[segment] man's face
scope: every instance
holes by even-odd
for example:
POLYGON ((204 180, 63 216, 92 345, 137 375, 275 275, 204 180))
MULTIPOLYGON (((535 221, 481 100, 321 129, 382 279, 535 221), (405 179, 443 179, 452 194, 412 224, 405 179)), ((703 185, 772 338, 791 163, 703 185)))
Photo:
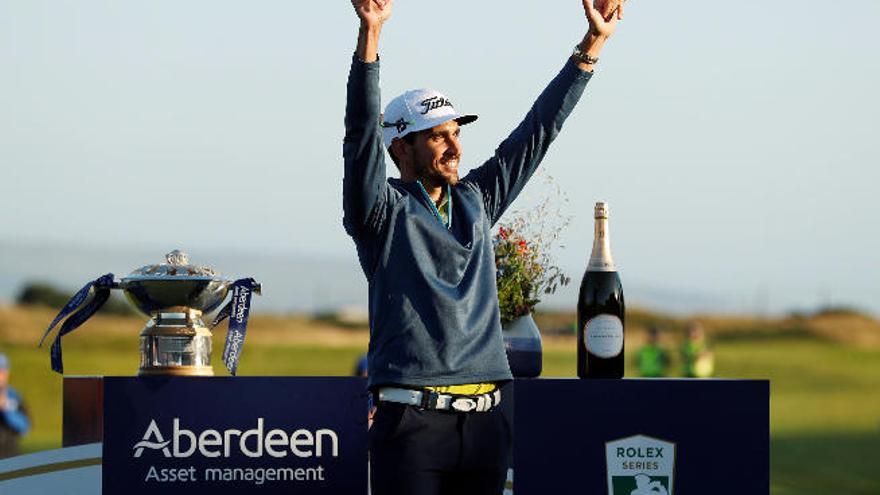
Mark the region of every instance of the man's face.
POLYGON ((462 152, 459 140, 460 126, 456 121, 452 120, 416 134, 414 141, 409 147, 409 165, 413 174, 427 186, 455 185, 459 180, 458 168, 462 152))

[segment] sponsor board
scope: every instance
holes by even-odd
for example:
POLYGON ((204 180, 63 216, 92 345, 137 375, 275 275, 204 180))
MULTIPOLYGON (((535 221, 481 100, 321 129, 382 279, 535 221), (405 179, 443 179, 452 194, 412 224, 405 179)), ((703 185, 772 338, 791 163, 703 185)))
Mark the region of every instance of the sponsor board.
POLYGON ((643 435, 637 435, 605 443, 608 491, 608 495, 673 495, 675 455, 675 444, 643 435))
POLYGON ((104 493, 152 494, 209 492, 213 494, 235 493, 362 494, 366 489, 366 410, 365 381, 360 378, 163 378, 107 378, 105 384, 104 461, 103 478, 104 493))
POLYGON ((769 382, 764 380, 646 379, 594 380, 541 379, 515 381, 515 431, 513 445, 517 495, 547 495, 663 494, 665 489, 668 494, 769 495, 769 424, 769 382))

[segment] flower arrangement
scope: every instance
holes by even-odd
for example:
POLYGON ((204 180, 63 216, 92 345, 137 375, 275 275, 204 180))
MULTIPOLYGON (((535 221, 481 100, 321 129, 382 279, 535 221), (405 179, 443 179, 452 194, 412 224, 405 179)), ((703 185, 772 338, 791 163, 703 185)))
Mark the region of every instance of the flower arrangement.
MULTIPOLYGON (((567 285, 571 280, 553 262, 550 253, 552 246, 558 241, 561 231, 568 225, 570 218, 562 215, 559 210, 552 210, 550 206, 550 196, 546 196, 537 207, 524 211, 513 212, 511 220, 501 222, 493 239, 496 268, 496 281, 502 324, 506 324, 521 316, 528 315, 539 302, 543 294, 553 294, 558 287, 567 285)), ((557 201, 560 197, 563 203, 567 203, 567 199, 558 186, 548 176, 548 180, 555 189, 553 196, 557 201)))

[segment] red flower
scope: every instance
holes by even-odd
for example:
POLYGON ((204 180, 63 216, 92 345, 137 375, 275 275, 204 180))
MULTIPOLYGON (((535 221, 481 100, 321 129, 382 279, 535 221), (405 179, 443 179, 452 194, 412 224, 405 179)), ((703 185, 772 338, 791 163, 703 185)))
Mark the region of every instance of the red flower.
POLYGON ((527 244, 525 240, 521 240, 518 242, 519 250, 520 254, 523 254, 527 252, 528 248, 527 244))
POLYGON ((503 227, 499 227, 499 234, 502 239, 507 240, 508 236, 508 235, 504 228, 503 227))

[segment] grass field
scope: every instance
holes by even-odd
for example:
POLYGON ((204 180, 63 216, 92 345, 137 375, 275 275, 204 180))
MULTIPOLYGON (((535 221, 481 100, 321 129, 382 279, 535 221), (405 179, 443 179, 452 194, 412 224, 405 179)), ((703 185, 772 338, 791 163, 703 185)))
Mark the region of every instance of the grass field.
MULTIPOLYGON (((775 495, 880 495, 880 344, 880 324, 858 315, 832 315, 805 319, 765 320, 712 317, 701 318, 713 340, 718 376, 771 379, 771 492, 775 495)), ((366 349, 367 333, 363 328, 347 328, 303 317, 277 317, 257 315, 252 318, 239 375, 348 375, 356 357, 366 349)), ((35 343, 53 312, 39 309, 1 308, 0 313, 0 347, 13 361, 12 382, 25 395, 32 412, 34 428, 23 444, 27 451, 59 448, 61 425, 61 378, 49 370, 48 348, 36 350, 35 343)), ((142 318, 99 316, 65 339, 65 362, 67 375, 133 375, 138 368, 137 335, 144 322, 142 318)), ((569 377, 575 374, 575 348, 573 336, 545 336, 544 376, 569 377)), ((627 344, 630 349, 638 345, 645 325, 657 324, 667 330, 680 329, 684 321, 635 311, 628 315, 627 344)), ((538 318, 542 328, 565 326, 571 315, 549 315, 538 318)), ((675 335, 668 331, 663 337, 670 347, 675 344, 675 335)), ((224 374, 223 366, 215 365, 215 373, 224 374)), ((215 335, 215 347, 222 346, 222 339, 215 335)), ((215 348, 215 363, 219 363, 219 348, 215 348)))

